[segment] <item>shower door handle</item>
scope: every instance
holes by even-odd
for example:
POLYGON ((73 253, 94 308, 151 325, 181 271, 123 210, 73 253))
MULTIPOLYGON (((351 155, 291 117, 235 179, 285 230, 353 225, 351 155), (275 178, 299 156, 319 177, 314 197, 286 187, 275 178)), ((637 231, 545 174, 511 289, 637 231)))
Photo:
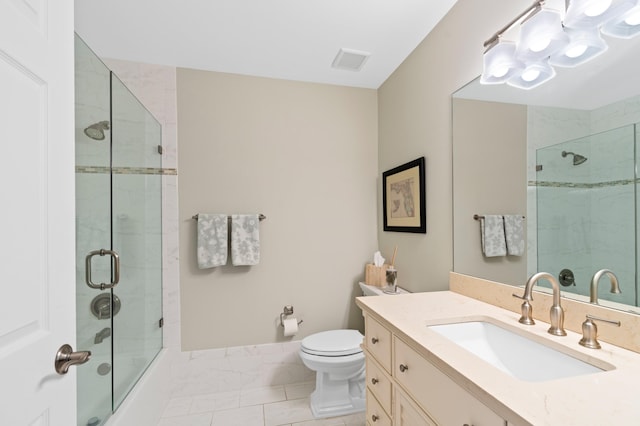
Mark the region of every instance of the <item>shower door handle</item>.
POLYGON ((120 277, 120 262, 119 255, 115 251, 104 249, 90 251, 85 260, 86 276, 86 283, 90 288, 103 290, 113 288, 118 284, 120 277), (92 282, 91 275, 92 257, 97 255, 103 256, 110 255, 113 259, 114 263, 113 278, 110 283, 103 283, 97 284, 92 282))
POLYGON ((91 358, 91 351, 82 351, 74 352, 71 346, 67 344, 63 344, 59 349, 56 354, 54 365, 56 372, 61 375, 67 374, 69 367, 73 365, 78 365, 86 363, 91 358))

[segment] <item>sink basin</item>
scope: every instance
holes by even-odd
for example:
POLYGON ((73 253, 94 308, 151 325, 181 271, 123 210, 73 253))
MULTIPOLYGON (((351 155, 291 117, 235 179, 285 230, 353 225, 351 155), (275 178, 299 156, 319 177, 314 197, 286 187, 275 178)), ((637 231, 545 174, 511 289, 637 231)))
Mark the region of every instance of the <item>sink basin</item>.
POLYGON ((507 329, 486 321, 472 321, 428 326, 429 329, 441 335, 499 369, 520 380, 532 382, 539 382, 602 372, 605 370, 564 353, 507 329))

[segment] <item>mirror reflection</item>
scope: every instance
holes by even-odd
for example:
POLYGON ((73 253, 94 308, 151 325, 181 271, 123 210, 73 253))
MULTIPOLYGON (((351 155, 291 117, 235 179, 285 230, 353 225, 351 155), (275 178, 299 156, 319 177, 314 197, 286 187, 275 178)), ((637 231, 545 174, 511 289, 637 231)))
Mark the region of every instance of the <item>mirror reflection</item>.
POLYGON ((640 228, 638 176, 640 144, 640 72, 640 38, 611 43, 607 53, 581 68, 561 70, 555 79, 536 89, 525 91, 502 85, 494 86, 480 85, 477 79, 453 94, 454 271, 519 286, 535 272, 546 271, 557 277, 562 284, 563 296, 589 301, 593 277, 600 278, 596 296, 600 304, 627 310, 639 306, 638 269, 640 262, 640 228), (481 248, 480 223, 472 218, 476 215, 523 215, 526 219, 526 255, 485 257, 481 248), (619 281, 620 293, 611 293, 613 275, 619 281), (604 269, 613 273, 597 273, 604 269))

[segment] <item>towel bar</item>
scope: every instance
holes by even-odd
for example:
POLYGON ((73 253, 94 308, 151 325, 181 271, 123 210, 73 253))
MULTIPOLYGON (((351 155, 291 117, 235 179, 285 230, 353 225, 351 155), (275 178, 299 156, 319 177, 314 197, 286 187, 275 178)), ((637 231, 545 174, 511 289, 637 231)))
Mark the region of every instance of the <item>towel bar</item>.
MULTIPOLYGON (((262 221, 266 219, 266 216, 260 213, 258 217, 260 221, 262 221)), ((197 214, 191 217, 193 218, 191 219, 198 220, 199 215, 197 214)), ((231 218, 231 216, 228 216, 229 221, 231 218)))
MULTIPOLYGON (((484 219, 484 215, 482 215, 474 214, 473 219, 476 220, 484 219)), ((522 216, 523 219, 525 219, 525 216, 522 216)))

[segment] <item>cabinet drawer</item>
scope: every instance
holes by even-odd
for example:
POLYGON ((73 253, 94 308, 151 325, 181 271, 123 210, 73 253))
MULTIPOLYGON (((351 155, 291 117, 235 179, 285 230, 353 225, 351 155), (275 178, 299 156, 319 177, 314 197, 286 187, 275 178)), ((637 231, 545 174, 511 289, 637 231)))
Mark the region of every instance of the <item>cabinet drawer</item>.
POLYGON ((396 380, 430 417, 442 425, 455 425, 472 424, 478 426, 504 426, 505 422, 502 418, 485 406, 425 359, 401 340, 394 337, 395 362, 393 368, 393 374, 396 380))
POLYGON ((366 358, 366 378, 368 391, 372 393, 385 411, 391 416, 392 412, 391 410, 392 406, 391 393, 392 386, 390 378, 374 360, 368 355, 366 358))
POLYGON ((383 409, 382 407, 375 397, 369 392, 367 392, 366 399, 366 420, 373 426, 391 426, 392 424, 391 419, 383 409))
POLYGON ((407 396, 398 388, 396 388, 396 393, 394 411, 394 426, 439 426, 431 419, 407 396))
POLYGON ((365 345, 367 349, 387 372, 391 373, 391 332, 374 319, 367 315, 365 321, 365 345))

